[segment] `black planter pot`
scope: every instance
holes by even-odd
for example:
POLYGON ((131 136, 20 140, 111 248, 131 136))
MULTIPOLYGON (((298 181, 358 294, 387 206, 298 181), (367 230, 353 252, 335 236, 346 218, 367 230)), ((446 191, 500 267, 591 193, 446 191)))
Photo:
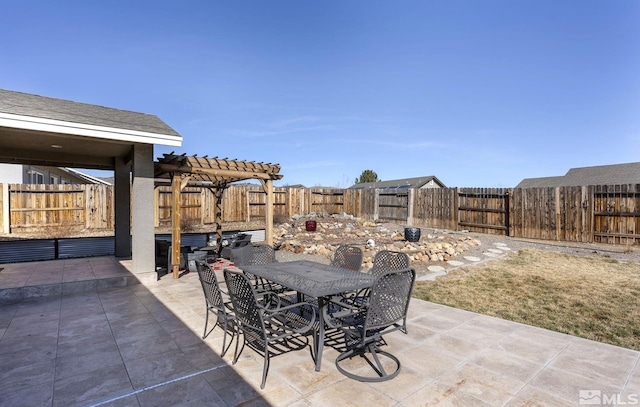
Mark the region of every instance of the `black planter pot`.
POLYGON ((419 228, 409 228, 409 227, 404 229, 404 234, 405 240, 411 242, 415 242, 419 241, 421 234, 421 229, 419 228))

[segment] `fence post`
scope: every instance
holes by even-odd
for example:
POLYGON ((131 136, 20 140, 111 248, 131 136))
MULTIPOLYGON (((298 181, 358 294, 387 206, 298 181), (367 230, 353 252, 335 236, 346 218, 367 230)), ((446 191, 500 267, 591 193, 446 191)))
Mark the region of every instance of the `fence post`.
POLYGON ((414 213, 414 210, 415 188, 409 188, 408 191, 407 200, 408 198, 407 209, 408 213, 407 214, 407 225, 412 227, 414 222, 413 211, 414 213))
POLYGON ((510 222, 511 212, 510 207, 511 207, 510 203, 511 195, 510 190, 507 190, 505 194, 505 218, 506 236, 510 236, 510 222))
POLYGON ((374 211, 373 218, 374 216, 374 221, 377 221, 379 216, 379 199, 380 191, 379 189, 375 189, 374 202, 374 211))

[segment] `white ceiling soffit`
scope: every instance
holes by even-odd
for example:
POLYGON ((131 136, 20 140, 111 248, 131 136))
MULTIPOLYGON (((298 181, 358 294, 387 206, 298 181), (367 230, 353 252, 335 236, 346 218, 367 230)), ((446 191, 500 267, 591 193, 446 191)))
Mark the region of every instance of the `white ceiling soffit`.
POLYGON ((108 127, 63 121, 28 116, 0 113, 0 127, 5 127, 46 132, 67 134, 81 136, 121 141, 134 143, 155 144, 180 147, 182 143, 182 136, 159 134, 133 130, 108 127))

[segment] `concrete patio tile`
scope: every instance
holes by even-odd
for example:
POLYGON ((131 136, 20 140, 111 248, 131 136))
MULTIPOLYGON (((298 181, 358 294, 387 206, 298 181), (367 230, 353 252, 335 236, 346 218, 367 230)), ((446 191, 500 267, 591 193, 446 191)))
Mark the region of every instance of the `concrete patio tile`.
POLYGON ((529 386, 528 386, 519 392, 504 405, 504 407, 575 407, 578 403, 568 401, 548 393, 529 386))
POLYGON ((431 338, 439 334, 420 325, 413 325, 408 327, 408 333, 406 334, 401 332, 393 333, 387 336, 386 340, 389 345, 394 348, 398 349, 425 348, 425 342, 431 338))
POLYGON ((81 269, 83 270, 65 270, 62 278, 62 282, 69 282, 93 279, 96 277, 91 270, 81 269))
POLYGON ((610 345, 587 340, 586 339, 576 338, 569 345, 551 364, 552 367, 572 372, 606 384, 612 384, 623 382, 628 377, 631 370, 638 362, 638 353, 631 350, 610 345))
POLYGON ((504 404, 526 384, 506 374, 493 372, 471 363, 462 365, 438 378, 438 383, 460 392, 467 394, 488 404, 496 406, 504 404))
POLYGON ((147 356, 172 350, 180 349, 175 342, 169 336, 165 335, 163 336, 145 336, 125 339, 117 343, 121 354, 124 360, 128 360, 147 356))
POLYGON ((61 318, 60 323, 59 343, 63 343, 71 340, 72 341, 89 337, 93 337, 97 335, 111 335, 111 330, 108 321, 104 315, 96 313, 96 314, 88 316, 79 316, 75 318, 61 318))
MULTIPOLYGON (((290 352, 271 359, 271 366, 269 371, 268 382, 272 377, 276 377, 301 394, 307 394, 315 392, 322 388, 329 387, 339 381, 344 380, 344 376, 338 372, 333 363, 335 359, 328 351, 323 354, 322 365, 320 373, 315 371, 315 363, 311 357, 309 348, 307 348, 299 351, 290 352)), ((262 359, 257 357, 256 361, 262 364, 262 359)))
POLYGON ((197 375, 186 379, 156 387, 146 390, 137 394, 137 398, 141 407, 174 406, 225 406, 224 401, 201 375, 197 375))
POLYGON ((124 364, 120 364, 106 367, 93 371, 87 372, 73 376, 65 377, 55 381, 54 386, 54 407, 65 407, 75 405, 89 405, 113 398, 113 397, 130 393, 133 389, 128 377, 124 364))
POLYGON ((419 317, 414 318, 411 320, 412 324, 422 326, 427 328, 432 331, 439 332, 447 331, 464 323, 465 320, 461 321, 449 318, 445 315, 441 315, 435 312, 431 312, 419 317))
POLYGON ((278 386, 272 387, 269 381, 264 391, 260 391, 259 387, 260 381, 256 384, 252 383, 238 375, 238 369, 230 367, 230 363, 220 368, 203 374, 205 379, 224 401, 228 406, 261 405, 269 405, 263 398, 263 393, 275 393, 274 398, 278 398, 279 390, 278 386))
POLYGON ((488 326, 476 323, 471 323, 476 320, 474 319, 466 323, 455 327, 447 331, 446 334, 464 341, 472 343, 476 347, 483 348, 491 346, 498 343, 504 336, 508 334, 500 330, 496 330, 493 326, 488 326))
POLYGON ((546 364, 533 362, 532 361, 520 358, 512 354, 495 349, 486 349, 481 353, 470 359, 469 362, 475 365, 496 373, 505 374, 515 379, 525 383, 530 380, 546 366, 546 364))
POLYGON ((53 379, 51 376, 49 382, 33 386, 17 387, 11 390, 0 392, 0 406, 51 406, 53 399, 53 379))
POLYGON ((492 346, 492 348, 511 353, 517 356, 531 361, 537 363, 548 363, 560 353, 571 341, 572 337, 541 329, 534 329, 521 327, 510 334, 500 339, 498 343, 492 346))
POLYGON ((51 332, 35 335, 28 334, 24 335, 13 335, 6 333, 0 341, 0 354, 25 352, 31 350, 37 350, 40 355, 56 355, 57 337, 54 333, 51 332))
POLYGON ((529 385, 539 390, 563 399, 568 402, 578 404, 581 390, 597 390, 609 394, 618 394, 622 392, 622 386, 616 385, 610 385, 587 377, 562 370, 553 368, 546 368, 532 379, 529 385))
POLYGON ((130 379, 134 388, 139 389, 158 383, 160 383, 184 376, 194 372, 195 370, 187 357, 179 350, 150 355, 142 358, 125 360, 125 364, 130 379))
POLYGON ((462 406, 485 407, 491 407, 491 405, 467 393, 459 390, 459 385, 454 383, 453 387, 439 382, 435 382, 404 399, 400 405, 404 407, 423 407, 427 406, 434 407, 458 407, 462 406))
POLYGON ((114 338, 110 333, 107 334, 103 331, 97 331, 92 334, 89 332, 85 335, 77 337, 69 337, 63 342, 59 342, 57 348, 57 357, 64 357, 74 355, 84 355, 92 353, 95 349, 96 352, 119 351, 114 338))
POLYGON ((438 309, 433 312, 436 315, 452 320, 460 322, 464 322, 469 321, 478 317, 479 314, 468 311, 454 308, 446 306, 441 307, 443 308, 438 309))
POLYGON ((118 350, 114 343, 103 342, 91 346, 91 347, 79 352, 65 352, 56 358, 55 373, 56 380, 97 371, 106 367, 121 365, 122 359, 118 350))
POLYGON ((30 364, 20 363, 13 363, 10 365, 3 365, 0 374, 0 394, 11 392, 22 388, 45 384, 51 386, 53 382, 54 372, 54 359, 45 360, 30 364))
POLYGON ((154 336, 165 336, 167 333, 161 324, 156 321, 151 314, 147 313, 148 314, 141 314, 133 315, 129 318, 124 317, 116 320, 117 321, 110 321, 109 325, 117 342, 131 341, 154 336))
POLYGON ((640 404, 640 361, 635 367, 630 374, 624 390, 621 395, 622 399, 631 401, 633 399, 638 400, 638 404, 640 404))
POLYGON ((374 406, 379 407, 392 406, 396 405, 398 401, 380 391, 375 385, 348 379, 346 378, 330 386, 318 391, 305 398, 315 406, 327 406, 331 405, 340 406, 374 406))
POLYGON ((234 344, 227 353, 224 358, 220 357, 220 352, 221 342, 218 346, 209 342, 207 337, 207 340, 198 342, 198 343, 187 345, 179 342, 179 346, 182 352, 195 369, 200 370, 220 365, 226 364, 230 365, 232 360, 235 343, 234 344))
MULTIPOLYGON (((406 349, 390 352, 400 359, 402 368, 406 368, 420 372, 424 379, 428 381, 433 380, 450 370, 454 369, 465 361, 468 358, 462 353, 442 352, 440 349, 429 346, 424 346, 417 349, 406 349)), ((401 371, 400 376, 404 373, 401 371)))
POLYGON ((458 336, 450 335, 448 330, 448 332, 435 335, 424 342, 423 346, 438 350, 444 353, 448 353, 452 355, 465 355, 465 358, 470 358, 482 351, 484 348, 482 344, 477 342, 473 342, 470 338, 458 336))
MULTIPOLYGON (((401 369, 399 374, 393 380, 372 384, 375 388, 375 390, 397 401, 403 400, 408 396, 433 383, 434 379, 433 374, 427 373, 423 371, 414 369, 406 364, 406 359, 401 359, 401 369)), ((342 375, 344 382, 351 383, 354 381, 342 375)))

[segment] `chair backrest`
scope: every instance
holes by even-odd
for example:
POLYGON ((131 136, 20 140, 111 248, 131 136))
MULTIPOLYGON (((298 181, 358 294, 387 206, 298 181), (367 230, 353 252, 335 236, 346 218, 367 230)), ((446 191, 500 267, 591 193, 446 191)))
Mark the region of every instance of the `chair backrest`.
POLYGON ((244 327, 263 332, 265 331, 262 317, 257 304, 256 294, 249 279, 242 273, 224 269, 224 276, 228 291, 236 318, 244 327))
POLYGON ((386 250, 381 250, 374 256, 373 265, 369 272, 371 274, 378 276, 388 271, 399 270, 405 269, 410 267, 410 261, 409 257, 406 253, 386 250))
POLYGON ((256 265, 267 264, 276 262, 275 251, 271 245, 265 244, 252 244, 254 245, 249 245, 243 248, 242 251, 240 262, 236 262, 241 265, 256 265))
POLYGON ((400 270, 389 271, 378 276, 370 292, 368 302, 367 312, 364 324, 365 339, 371 333, 396 323, 395 330, 401 330, 406 333, 406 317, 409 304, 415 279, 415 270, 411 268, 400 270))
POLYGON ((331 265, 335 266, 349 269, 359 271, 361 267, 363 259, 363 252, 361 248, 356 246, 350 245, 342 245, 337 248, 335 252, 332 260, 331 265))
POLYGON ((203 290, 206 301, 208 305, 222 311, 225 309, 224 302, 217 278, 214 270, 206 262, 200 261, 195 261, 196 268, 203 290))

